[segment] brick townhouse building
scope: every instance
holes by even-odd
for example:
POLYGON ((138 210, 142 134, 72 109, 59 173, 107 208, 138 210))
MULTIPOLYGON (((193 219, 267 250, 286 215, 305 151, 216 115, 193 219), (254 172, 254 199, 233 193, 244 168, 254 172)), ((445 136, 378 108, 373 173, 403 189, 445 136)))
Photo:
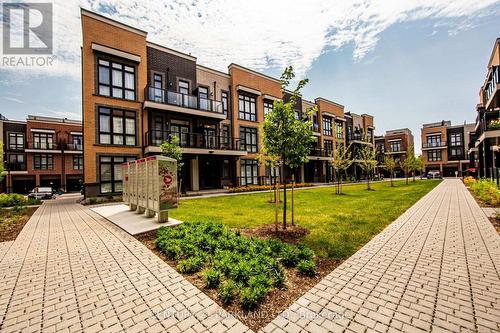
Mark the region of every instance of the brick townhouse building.
POLYGON ((451 121, 443 121, 439 122, 424 124, 421 130, 422 150, 422 157, 424 164, 424 172, 435 171, 440 171, 441 175, 448 177, 454 177, 456 172, 460 176, 467 174, 469 167, 469 159, 468 152, 470 133, 474 131, 474 124, 465 124, 452 126, 451 121))
POLYGON ((500 38, 496 38, 490 58, 487 64, 486 75, 484 82, 479 91, 479 102, 476 108, 476 120, 474 126, 474 130, 470 133, 469 144, 469 151, 471 171, 479 177, 485 177, 498 180, 499 176, 498 168, 500 167, 500 38))
POLYGON ((9 120, 4 118, 0 119, 0 131, 4 146, 4 164, 7 174, 5 180, 2 184, 2 191, 20 193, 26 193, 38 186, 52 187, 57 190, 70 191, 80 191, 82 186, 83 164, 82 125, 80 121, 40 116, 29 116, 25 121, 9 120))
MULTIPOLYGON (((388 172, 384 168, 385 159, 388 155, 397 160, 402 161, 406 159, 408 153, 414 153, 414 138, 410 129, 406 128, 401 129, 387 130, 385 134, 381 136, 377 136, 374 138, 374 142, 376 153, 376 158, 379 165, 379 173, 380 173, 387 177, 389 176, 388 172)), ((396 177, 403 176, 403 170, 399 167, 395 170, 396 177)))
MULTIPOLYGON (((160 144, 172 136, 178 136, 183 153, 184 165, 181 172, 183 190, 190 191, 269 183, 271 175, 279 175, 279 171, 267 168, 256 160, 262 144, 261 124, 267 112, 272 111, 274 100, 291 98, 290 92, 281 92, 280 80, 233 63, 225 73, 198 64, 196 57, 147 41, 148 33, 86 10, 81 10, 83 39, 82 54, 84 157, 84 179, 86 196, 94 196, 121 192, 121 162, 160 153, 160 144)), ((327 160, 336 144, 346 144, 346 118, 343 105, 321 98, 311 102, 300 97, 296 105, 297 118, 309 107, 318 106, 318 112, 312 116, 313 134, 317 139, 307 164, 295 172, 297 181, 322 182, 332 179, 327 160)), ((363 115, 363 133, 373 133, 373 116, 363 115)), ((291 174, 287 169, 285 177, 289 178, 291 174)))

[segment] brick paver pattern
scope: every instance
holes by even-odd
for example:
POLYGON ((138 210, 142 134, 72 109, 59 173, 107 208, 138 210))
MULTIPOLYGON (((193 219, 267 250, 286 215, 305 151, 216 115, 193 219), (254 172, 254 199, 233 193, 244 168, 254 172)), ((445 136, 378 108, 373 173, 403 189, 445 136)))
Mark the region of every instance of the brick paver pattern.
MULTIPOLYGON (((428 194, 264 328, 262 332, 364 332, 417 331, 450 332, 466 331, 489 332, 500 331, 500 238, 482 210, 459 180, 445 180, 428 194)), ((67 199, 43 204, 32 217, 16 240, 0 245, 0 332, 22 331, 69 332, 77 331, 226 332, 251 331, 186 280, 134 238, 88 209, 67 199)))
POLYGON ((0 332, 82 332, 137 332, 141 331, 156 332, 245 332, 249 329, 221 308, 212 300, 185 279, 134 238, 83 206, 74 203, 75 198, 45 203, 37 210, 14 242, 4 243, 0 247, 0 332))
POLYGON ((383 231, 264 328, 263 332, 399 332, 462 332, 500 332, 500 238, 482 210, 459 180, 450 179, 444 181, 420 200, 383 231))

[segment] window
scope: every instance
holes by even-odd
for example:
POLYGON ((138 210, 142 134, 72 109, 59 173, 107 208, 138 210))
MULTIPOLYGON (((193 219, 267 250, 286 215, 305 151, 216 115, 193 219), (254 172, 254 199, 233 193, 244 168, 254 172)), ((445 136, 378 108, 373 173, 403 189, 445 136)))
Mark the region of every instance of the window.
POLYGON ((204 110, 208 110, 210 109, 210 105, 208 88, 199 86, 198 89, 199 105, 200 109, 204 110))
POLYGON ((22 133, 8 133, 8 146, 10 150, 23 150, 24 148, 24 134, 22 133))
POLYGON ((323 134, 328 136, 332 136, 332 121, 331 117, 325 116, 323 118, 323 134))
POLYGON ((428 161, 432 162, 435 161, 441 161, 441 150, 430 150, 426 153, 428 153, 428 161))
POLYGON ((99 89, 98 93, 102 95, 131 100, 135 100, 136 96, 135 89, 135 67, 129 66, 117 62, 100 59, 98 61, 98 71, 99 89))
POLYGON ((257 121, 257 119, 256 98, 253 96, 241 94, 240 93, 238 97, 239 99, 239 104, 238 102, 239 110, 239 118, 243 120, 253 121, 257 121))
POLYGON ((222 103, 223 113, 226 115, 228 115, 229 105, 229 97, 228 92, 223 91, 221 94, 222 103))
POLYGON ((332 154, 333 150, 333 141, 331 140, 324 140, 324 148, 325 152, 329 157, 332 154))
POLYGON ((294 116, 296 120, 300 120, 300 110, 296 110, 295 108, 294 112, 294 116))
POLYGON ((395 141, 393 141, 389 142, 390 146, 390 152, 398 152, 402 151, 401 145, 401 141, 399 140, 395 141))
POLYGON ((72 137, 72 145, 73 145, 72 149, 75 150, 83 150, 83 137, 84 136, 80 135, 73 134, 72 137))
POLYGON ((54 167, 53 155, 49 154, 34 154, 33 159, 33 169, 38 170, 52 170, 54 167))
POLYGON ((230 132, 229 127, 228 125, 222 125, 221 130, 221 143, 223 146, 223 148, 229 148, 230 132))
POLYGON ((373 129, 369 128, 367 131, 367 138, 366 138, 368 142, 372 142, 373 138, 373 129))
POLYGON ((243 150, 249 152, 257 152, 258 150, 257 129, 258 128, 244 127, 240 127, 240 140, 241 150, 243 150))
POLYGON ((264 100, 263 105, 264 116, 265 116, 270 113, 273 109, 273 102, 268 100, 264 100))
POLYGON ((335 123, 336 137, 338 139, 343 139, 343 123, 341 122, 336 121, 335 123))
POLYGON ((74 156, 73 154, 73 169, 76 170, 83 170, 83 155, 79 154, 75 154, 74 156))
POLYGON ((100 156, 99 161, 100 188, 101 193, 116 193, 122 191, 122 163, 135 159, 135 157, 109 156, 100 156))
POLYGON ((189 82, 181 80, 180 79, 178 84, 179 88, 179 93, 186 95, 189 95, 189 82))
POLYGON ((461 133, 452 133, 450 136, 450 146, 462 146, 462 138, 461 133))
POLYGON ((132 146, 136 145, 136 116, 134 111, 127 111, 116 109, 112 109, 105 107, 99 107, 99 143, 103 144, 124 145, 132 146))
POLYGON ((242 186, 251 185, 257 185, 258 183, 258 162, 255 160, 243 159, 239 162, 241 163, 240 168, 241 182, 240 182, 242 186))
POLYGON ((53 147, 53 134, 51 133, 40 133, 36 132, 34 133, 33 134, 33 148, 38 149, 52 149, 53 147))
POLYGON ((461 157, 462 155, 462 148, 451 148, 450 151, 450 157, 461 157))
POLYGON ((176 124, 171 124, 170 129, 172 137, 173 136, 177 136, 179 139, 179 146, 182 147, 189 147, 189 138, 190 140, 189 131, 189 126, 182 125, 176 124))
POLYGON ((7 165, 8 170, 13 171, 21 171, 26 169, 24 161, 24 154, 9 154, 7 155, 8 167, 7 165))
POLYGON ((440 147, 441 145, 441 135, 429 135, 426 140, 427 142, 427 147, 431 147, 429 148, 436 147, 440 147))
POLYGON ((153 76, 154 97, 154 100, 157 102, 162 102, 163 100, 163 89, 162 91, 163 85, 163 76, 160 74, 155 73, 153 76))

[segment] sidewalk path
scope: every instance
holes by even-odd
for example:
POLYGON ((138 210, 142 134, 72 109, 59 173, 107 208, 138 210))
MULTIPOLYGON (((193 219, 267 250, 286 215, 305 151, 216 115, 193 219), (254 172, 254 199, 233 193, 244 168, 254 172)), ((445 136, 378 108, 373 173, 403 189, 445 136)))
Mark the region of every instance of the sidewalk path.
POLYGON ((390 331, 421 332, 458 332, 462 331, 491 332, 500 332, 500 238, 482 210, 459 180, 447 179, 419 201, 382 232, 302 297, 280 316, 262 330, 266 332, 364 332, 369 331, 386 332, 390 331))
MULTIPOLYGON (((313 288, 261 331, 268 332, 324 332, 407 331, 457 332, 461 331, 500 332, 500 238, 482 211, 459 180, 445 180, 419 201, 382 232, 313 288)), ((131 236, 83 206, 74 203, 74 199, 61 199, 44 203, 32 217, 16 240, 0 246, 0 332, 53 332, 112 332, 116 331, 139 332, 244 332, 249 330, 131 236)))

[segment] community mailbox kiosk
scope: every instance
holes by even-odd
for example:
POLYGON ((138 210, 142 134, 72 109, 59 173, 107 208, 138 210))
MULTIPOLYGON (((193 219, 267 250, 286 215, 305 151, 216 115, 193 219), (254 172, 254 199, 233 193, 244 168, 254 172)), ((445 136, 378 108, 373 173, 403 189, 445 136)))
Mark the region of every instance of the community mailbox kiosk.
POLYGON ((177 160, 162 156, 153 156, 146 158, 122 164, 123 178, 123 199, 129 205, 131 210, 137 210, 138 213, 146 213, 146 216, 152 217, 157 213, 159 222, 168 222, 168 209, 177 208, 178 204, 177 181, 177 160))

